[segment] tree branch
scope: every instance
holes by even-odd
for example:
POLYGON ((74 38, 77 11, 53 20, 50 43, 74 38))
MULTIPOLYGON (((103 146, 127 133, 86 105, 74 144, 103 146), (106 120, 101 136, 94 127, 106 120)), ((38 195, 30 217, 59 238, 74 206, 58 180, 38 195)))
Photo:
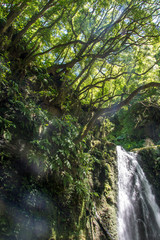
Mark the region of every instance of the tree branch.
POLYGON ((74 141, 75 144, 77 144, 86 136, 88 132, 92 127, 97 119, 102 115, 111 115, 120 110, 123 106, 128 105, 131 101, 140 91, 153 87, 160 87, 160 83, 156 82, 150 82, 150 83, 143 85, 134 90, 126 99, 117 104, 113 104, 111 107, 103 108, 97 111, 89 121, 83 128, 79 135, 74 141))
POLYGON ((56 19, 54 21, 52 20, 51 24, 45 27, 42 27, 38 28, 36 32, 34 32, 34 33, 28 41, 27 44, 30 43, 36 36, 38 38, 39 33, 43 32, 44 30, 48 30, 49 31, 54 25, 58 23, 58 22, 62 17, 64 13, 64 10, 63 10, 60 16, 56 19))
MULTIPOLYGON (((28 22, 24 28, 17 34, 14 40, 14 44, 15 43, 20 40, 20 39, 27 31, 39 18, 43 16, 43 15, 49 8, 53 7, 53 2, 56 0, 50 0, 42 9, 39 13, 37 13, 34 15, 32 17, 28 22)), ((56 1, 55 5, 57 3, 56 1)))
POLYGON ((14 10, 11 10, 7 17, 7 19, 6 23, 3 28, 0 29, 0 34, 1 34, 5 33, 10 26, 13 22, 23 11, 27 6, 27 2, 30 2, 28 1, 24 1, 19 5, 21 6, 16 5, 13 9, 14 10))
POLYGON ((86 43, 80 40, 74 40, 63 44, 60 44, 56 45, 49 49, 43 52, 35 54, 33 57, 33 58, 37 58, 35 57, 43 55, 57 48, 69 46, 70 45, 79 43, 84 45, 86 43))

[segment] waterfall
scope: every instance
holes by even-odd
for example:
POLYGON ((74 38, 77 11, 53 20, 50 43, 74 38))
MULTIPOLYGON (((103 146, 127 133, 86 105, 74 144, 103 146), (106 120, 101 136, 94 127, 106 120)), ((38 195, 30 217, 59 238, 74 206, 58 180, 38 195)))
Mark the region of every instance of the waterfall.
POLYGON ((119 240, 160 240, 160 209, 156 203, 155 198, 152 192, 151 186, 146 178, 144 173, 137 160, 137 154, 130 152, 126 152, 122 147, 118 146, 117 148, 118 168, 118 226, 118 230, 119 240))

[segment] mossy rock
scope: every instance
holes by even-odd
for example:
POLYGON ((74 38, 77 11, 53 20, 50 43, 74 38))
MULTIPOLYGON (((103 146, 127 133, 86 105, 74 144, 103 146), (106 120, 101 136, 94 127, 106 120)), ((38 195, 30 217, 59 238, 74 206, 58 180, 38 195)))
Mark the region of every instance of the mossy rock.
POLYGON ((139 162, 144 171, 149 182, 152 186, 153 192, 155 194, 156 200, 159 206, 160 206, 160 147, 158 144, 157 146, 143 147, 145 148, 136 149, 137 153, 138 151, 139 158, 139 162))

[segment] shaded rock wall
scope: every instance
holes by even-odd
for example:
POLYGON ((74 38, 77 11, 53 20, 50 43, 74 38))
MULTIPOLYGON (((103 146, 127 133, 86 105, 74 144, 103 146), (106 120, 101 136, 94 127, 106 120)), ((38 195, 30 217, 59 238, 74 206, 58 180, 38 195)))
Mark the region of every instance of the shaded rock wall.
POLYGON ((93 139, 88 149, 90 156, 96 159, 89 173, 87 178, 90 194, 90 198, 86 199, 83 195, 70 194, 68 188, 61 189, 60 186, 55 186, 54 182, 50 182, 46 176, 39 177, 36 173, 31 171, 30 164, 27 158, 27 151, 29 151, 29 145, 23 144, 24 149, 22 150, 19 144, 6 146, 6 144, 1 144, 0 177, 1 186, 0 191, 1 195, 0 202, 0 235, 2 240, 12 239, 23 240, 58 240, 62 239, 67 240, 90 240, 117 239, 117 220, 116 216, 117 208, 117 164, 115 146, 103 139, 93 139), (51 192, 52 187, 55 189, 51 192))
POLYGON ((156 198, 156 200, 159 206, 160 206, 160 146, 152 146, 148 147, 145 147, 140 149, 136 149, 140 157, 139 160, 139 162, 145 173, 148 180, 152 186, 152 188, 156 198))

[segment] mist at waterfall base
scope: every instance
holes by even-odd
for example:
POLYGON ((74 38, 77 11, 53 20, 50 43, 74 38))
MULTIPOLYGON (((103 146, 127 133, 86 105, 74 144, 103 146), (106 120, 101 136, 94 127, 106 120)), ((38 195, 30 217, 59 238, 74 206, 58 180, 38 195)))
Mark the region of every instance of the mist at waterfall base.
POLYGON ((118 232, 119 240, 160 240, 160 209, 156 203, 155 198, 152 192, 151 186, 146 178, 144 173, 137 160, 137 154, 125 151, 122 147, 118 146, 117 148, 118 170, 118 228, 118 232))

